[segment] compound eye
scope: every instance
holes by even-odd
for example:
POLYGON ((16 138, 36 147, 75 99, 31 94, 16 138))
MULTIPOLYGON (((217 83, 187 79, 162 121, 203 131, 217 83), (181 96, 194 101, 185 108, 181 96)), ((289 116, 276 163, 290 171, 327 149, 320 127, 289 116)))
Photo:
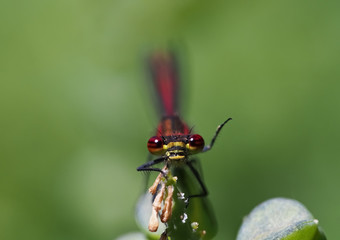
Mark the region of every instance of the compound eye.
POLYGON ((189 135, 187 147, 191 152, 198 152, 202 151, 202 150, 204 146, 204 141, 203 137, 197 134, 195 134, 190 136, 189 135))
POLYGON ((163 148, 164 142, 162 138, 163 137, 155 136, 153 137, 152 137, 148 140, 147 147, 150 153, 157 155, 162 155, 164 152, 163 148))

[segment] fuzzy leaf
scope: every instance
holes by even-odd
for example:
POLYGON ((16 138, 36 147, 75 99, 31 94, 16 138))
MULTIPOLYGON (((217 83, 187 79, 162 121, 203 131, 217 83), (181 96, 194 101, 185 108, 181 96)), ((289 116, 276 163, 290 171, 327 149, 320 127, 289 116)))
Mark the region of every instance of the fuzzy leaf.
POLYGON ((245 218, 241 227, 238 233, 237 240, 311 240, 324 240, 326 239, 319 227, 318 222, 306 208, 299 201, 282 198, 274 198, 266 201, 255 207, 251 213, 245 218))

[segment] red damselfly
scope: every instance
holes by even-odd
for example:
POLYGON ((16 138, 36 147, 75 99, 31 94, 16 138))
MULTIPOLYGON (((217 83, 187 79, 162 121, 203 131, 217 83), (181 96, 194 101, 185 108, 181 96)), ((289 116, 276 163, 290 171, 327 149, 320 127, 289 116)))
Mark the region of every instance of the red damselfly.
POLYGON ((159 157, 151 160, 138 167, 136 171, 160 172, 150 191, 154 196, 149 204, 151 205, 153 200, 153 213, 149 225, 149 231, 156 231, 158 227, 158 216, 165 223, 166 229, 160 237, 169 236, 173 239, 210 239, 215 235, 216 229, 216 224, 213 212, 206 197, 208 192, 201 175, 201 171, 199 162, 193 155, 199 153, 207 152, 212 148, 219 133, 222 128, 231 118, 229 118, 219 125, 210 143, 206 146, 202 136, 193 133, 186 123, 180 118, 178 110, 179 106, 178 99, 180 83, 178 73, 177 63, 174 55, 171 52, 166 51, 162 52, 157 52, 150 56, 148 63, 151 74, 152 83, 156 91, 156 99, 161 117, 156 134, 148 140, 147 146, 150 153, 159 157), (162 167, 155 167, 158 163, 162 167))

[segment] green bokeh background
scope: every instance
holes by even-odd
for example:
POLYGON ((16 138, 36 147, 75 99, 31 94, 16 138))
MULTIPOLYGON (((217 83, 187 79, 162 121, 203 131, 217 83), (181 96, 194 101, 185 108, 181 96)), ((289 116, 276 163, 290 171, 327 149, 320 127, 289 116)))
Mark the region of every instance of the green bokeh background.
POLYGON ((134 205, 142 187, 143 174, 136 173, 136 167, 145 161, 147 154, 146 141, 153 134, 157 121, 145 84, 142 56, 147 50, 170 41, 180 42, 185 61, 183 65, 185 78, 191 80, 185 104, 185 119, 208 140, 213 136, 216 126, 229 116, 235 119, 223 129, 214 150, 201 156, 206 182, 219 224, 217 239, 234 239, 244 216, 256 205, 269 198, 280 196, 298 199, 318 218, 329 239, 337 239, 340 220, 339 162, 340 118, 340 24, 340 1, 291 0, 267 1, 122 0, 116 1, 62 0, 53 1, 1 1, 0 10, 0 239, 90 240, 113 239, 124 233, 138 230, 134 220, 134 205))

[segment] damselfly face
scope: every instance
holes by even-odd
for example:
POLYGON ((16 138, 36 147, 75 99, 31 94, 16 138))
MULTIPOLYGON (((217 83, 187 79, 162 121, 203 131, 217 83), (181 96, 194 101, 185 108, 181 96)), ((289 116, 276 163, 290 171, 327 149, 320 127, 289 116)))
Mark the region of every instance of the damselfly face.
POLYGON ((182 135, 160 136, 154 136, 149 139, 147 145, 149 152, 155 155, 163 155, 167 157, 171 161, 177 161, 184 160, 189 155, 197 153, 202 151, 204 147, 204 139, 200 135, 196 134, 190 135, 182 135))

